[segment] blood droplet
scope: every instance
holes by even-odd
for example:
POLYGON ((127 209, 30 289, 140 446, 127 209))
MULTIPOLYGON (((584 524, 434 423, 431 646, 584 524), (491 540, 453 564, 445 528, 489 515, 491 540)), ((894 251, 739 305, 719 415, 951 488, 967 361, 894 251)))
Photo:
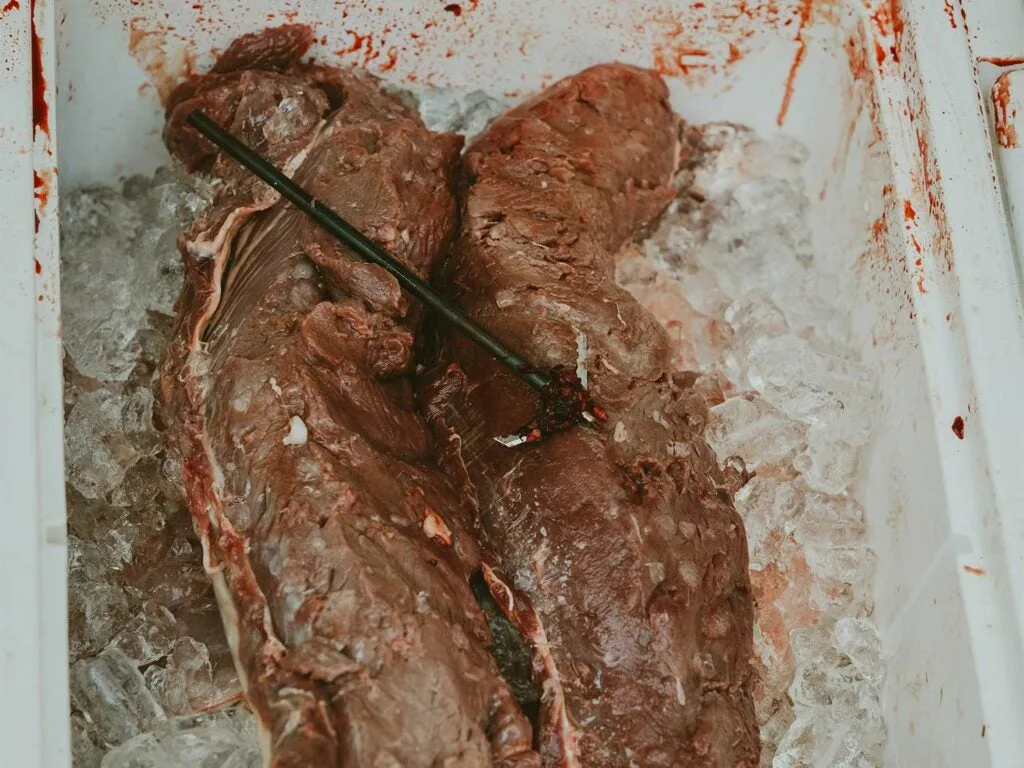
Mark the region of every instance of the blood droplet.
POLYGON ((952 430, 958 439, 963 440, 964 438, 965 422, 962 416, 957 415, 952 423, 952 430))

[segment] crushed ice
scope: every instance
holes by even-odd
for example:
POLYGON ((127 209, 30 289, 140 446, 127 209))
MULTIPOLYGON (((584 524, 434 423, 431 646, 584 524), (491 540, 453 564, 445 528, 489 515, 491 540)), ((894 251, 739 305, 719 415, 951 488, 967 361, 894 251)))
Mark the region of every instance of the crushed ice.
POLYGON ((180 467, 164 450, 154 422, 153 376, 169 332, 174 301, 183 279, 175 238, 208 202, 210 191, 199 179, 185 180, 179 172, 162 169, 154 178, 131 178, 118 189, 94 187, 64 194, 62 209, 62 294, 65 349, 66 461, 69 537, 69 598, 73 765, 77 768, 122 768, 145 766, 258 766, 250 714, 230 708, 242 695, 179 489, 180 467))
MULTIPOLYGON (((854 354, 838 279, 811 250, 801 170, 807 154, 786 138, 763 140, 733 125, 707 126, 691 195, 680 200, 649 240, 622 255, 618 279, 666 325, 676 343, 676 367, 704 372, 696 384, 715 404, 706 436, 722 460, 738 454, 756 474, 736 495, 748 531, 753 584, 760 611, 754 639, 762 673, 756 704, 765 744, 763 765, 778 768, 867 768, 880 765, 886 735, 879 702, 882 665, 879 637, 870 619, 871 552, 865 545, 863 511, 849 493, 871 426, 869 418, 876 377, 854 354)), ((154 425, 152 382, 183 276, 174 240, 210 198, 208 186, 163 169, 152 179, 132 178, 119 189, 88 187, 63 196, 62 245, 71 634, 72 738, 75 768, 223 766, 245 768, 259 764, 253 717, 235 705, 241 694, 179 490, 180 466, 163 449, 154 425)), ((412 94, 430 128, 473 136, 507 105, 484 94, 433 89, 412 94)))
POLYGON ((756 475, 737 493, 736 504, 746 524, 751 558, 751 577, 759 614, 754 637, 761 675, 756 704, 764 742, 764 768, 871 768, 882 764, 886 733, 879 698, 883 668, 879 636, 870 619, 874 555, 866 545, 863 512, 850 492, 869 435, 877 378, 875 372, 860 362, 850 340, 849 314, 842 301, 840 277, 812 252, 802 174, 807 151, 788 138, 762 139, 744 128, 723 124, 703 127, 690 194, 682 197, 647 241, 622 253, 618 280, 664 323, 675 342, 675 367, 704 373, 698 383, 714 402, 706 437, 722 461, 739 455, 756 475))

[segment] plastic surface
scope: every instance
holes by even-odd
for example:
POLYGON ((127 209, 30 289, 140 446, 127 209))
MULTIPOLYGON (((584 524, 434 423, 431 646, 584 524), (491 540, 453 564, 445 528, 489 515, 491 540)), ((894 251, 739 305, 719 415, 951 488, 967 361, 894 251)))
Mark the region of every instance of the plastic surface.
MULTIPOLYGON (((1013 210, 1024 203, 1024 154, 997 144, 990 86, 1024 51, 1024 8, 1011 0, 741 0, 615 2, 515 0, 467 0, 455 6, 425 0, 373 3, 320 1, 231 3, 139 4, 124 0, 38 0, 34 5, 47 84, 57 83, 56 115, 61 183, 73 185, 151 170, 164 161, 158 93, 191 68, 203 69, 211 49, 261 25, 291 21, 315 23, 323 41, 316 56, 366 67, 391 79, 520 94, 591 63, 616 58, 659 69, 671 80, 675 106, 690 121, 728 120, 792 134, 812 151, 806 171, 816 252, 841 264, 859 307, 853 319, 864 356, 883 371, 873 442, 858 485, 879 560, 875 608, 888 663, 884 694, 891 766, 1024 766, 1024 485, 1020 383, 1024 378, 1024 315, 1014 237, 1024 245, 1024 221, 1014 230, 1007 216, 1001 178, 1013 210)), ((0 80, 0 229, 4 236, 0 406, 4 435, 0 468, 6 499, 0 573, 5 585, 0 643, 0 730, 7 765, 66 765, 66 697, 61 513, 60 370, 57 357, 55 185, 49 176, 53 138, 32 136, 30 2, 22 0, 0 17, 0 57, 8 71, 0 80), (47 184, 38 234, 30 211, 33 166, 47 184)), ((1012 104, 1024 85, 1006 78, 1012 104)))
POLYGON ((68 763, 67 621, 62 432, 62 403, 58 300, 59 272, 54 126, 54 50, 52 2, 0 3, 0 200, 0 268, 4 277, 0 289, 0 476, 4 500, 0 513, 0 583, 4 584, 0 604, 0 741, 4 766, 62 766, 68 763))

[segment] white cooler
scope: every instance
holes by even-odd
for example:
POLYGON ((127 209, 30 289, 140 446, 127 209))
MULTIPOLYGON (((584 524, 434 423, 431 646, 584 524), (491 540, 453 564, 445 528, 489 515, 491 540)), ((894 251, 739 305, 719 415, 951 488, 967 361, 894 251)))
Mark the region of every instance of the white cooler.
POLYGON ((1024 221, 1013 231, 1017 207, 1024 199, 1024 129, 1024 72, 1024 4, 1008 0, 468 0, 447 4, 442 0, 209 0, 193 3, 132 0, 0 0, 0 387, 0 520, 0 743, 0 765, 63 767, 69 760, 57 190, 151 170, 168 159, 159 137, 162 119, 158 94, 192 68, 202 72, 211 53, 241 33, 288 21, 314 24, 323 43, 314 51, 318 59, 362 66, 391 79, 517 96, 595 62, 616 59, 657 68, 670 79, 676 109, 690 121, 735 121, 767 134, 782 129, 811 149, 806 174, 816 255, 836 260, 859 302, 853 323, 865 359, 882 370, 876 432, 857 487, 878 561, 873 618, 882 633, 887 672, 883 690, 891 767, 1024 768, 1024 325, 1019 253, 1024 221))

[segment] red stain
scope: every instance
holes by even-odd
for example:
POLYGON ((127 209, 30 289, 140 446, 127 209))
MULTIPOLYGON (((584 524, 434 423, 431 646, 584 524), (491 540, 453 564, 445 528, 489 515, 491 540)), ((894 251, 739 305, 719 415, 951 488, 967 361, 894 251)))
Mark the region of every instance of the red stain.
POLYGON ((782 128, 792 99, 796 75, 807 53, 807 46, 804 37, 805 28, 809 22, 812 11, 813 0, 802 0, 799 10, 799 23, 795 39, 798 47, 787 76, 783 99, 777 118, 777 125, 782 128))
POLYGON ((34 191, 35 198, 39 203, 39 207, 41 208, 45 207, 48 201, 48 196, 49 192, 47 182, 39 174, 37 171, 33 171, 34 191))
POLYGON ((729 55, 726 62, 728 64, 732 64, 738 62, 742 58, 742 54, 739 48, 734 43, 730 42, 729 45, 729 55))
POLYGON ((19 9, 20 7, 18 0, 9 0, 6 4, 0 7, 0 14, 6 13, 10 11, 19 9))
POLYGON ((917 134, 917 140, 922 169, 923 181, 922 188, 927 191, 929 211, 941 219, 940 226, 939 238, 948 238, 948 232, 945 226, 945 216, 941 215, 944 207, 936 192, 940 175, 934 166, 930 150, 930 145, 923 129, 918 127, 917 134))
POLYGON ((979 57, 978 61, 990 63, 999 66, 1010 66, 1024 63, 1024 57, 979 57))
POLYGON ((928 293, 924 285, 924 276, 919 274, 917 282, 917 286, 919 293, 923 294, 928 293))
POLYGON ((39 213, 44 209, 48 201, 49 190, 46 180, 37 171, 33 171, 34 195, 37 204, 34 211, 34 227, 36 234, 39 231, 40 221, 39 213))
MULTIPOLYGON (((350 47, 334 51, 335 55, 344 56, 362 51, 361 65, 365 67, 372 61, 380 57, 381 52, 375 45, 373 34, 362 35, 351 29, 346 29, 347 33, 352 36, 353 40, 350 47)), ((392 69, 397 61, 397 49, 393 48, 388 53, 390 63, 384 64, 384 69, 392 69), (394 61, 390 60, 394 51, 394 61)))
POLYGON ((953 5, 951 0, 944 0, 944 8, 950 24, 951 28, 956 29, 957 27, 953 5))
POLYGON ((905 200, 904 207, 904 218, 908 221, 912 221, 916 219, 916 212, 910 200, 905 200))
POLYGON ((875 50, 876 60, 879 66, 883 64, 886 58, 886 51, 877 40, 874 42, 875 50))
POLYGON ((335 52, 339 55, 358 51, 365 46, 369 49, 372 45, 372 35, 360 35, 355 31, 347 28, 345 32, 353 37, 353 43, 347 48, 335 52))
POLYGON ((397 50, 395 47, 391 47, 387 52, 388 61, 379 68, 381 72, 393 70, 397 62, 397 50))
POLYGON ((33 101, 33 123, 36 128, 48 134, 48 113, 49 109, 46 99, 46 83, 42 59, 42 42, 37 31, 35 17, 36 4, 35 0, 31 0, 30 8, 31 22, 31 74, 33 101))
MULTIPOLYGON (((920 254, 922 252, 922 248, 920 244, 917 240, 915 235, 911 233, 911 238, 912 244, 916 252, 920 254)), ((919 258, 916 262, 916 266, 921 266, 921 261, 919 258)))
POLYGON ((144 19, 137 17, 129 22, 129 52, 138 64, 147 74, 148 84, 155 88, 162 103, 166 103, 171 94, 181 81, 195 73, 195 54, 188 46, 191 42, 180 35, 172 32, 174 27, 169 25, 159 29, 147 29, 143 27, 144 19), (180 47, 180 58, 169 57, 168 48, 172 49, 180 47), (170 40, 174 36, 180 41, 177 45, 170 40))
POLYGON ((977 575, 981 576, 987 573, 985 569, 964 565, 963 570, 968 573, 973 575, 977 575))
POLYGON ((1014 122, 1018 111, 1010 106, 1011 96, 1009 78, 1005 74, 1000 76, 992 87, 991 94, 994 111, 994 123, 997 142, 1001 148, 1013 148, 1018 146, 1017 130, 1014 122))
MULTIPOLYGON (((708 52, 702 49, 688 48, 681 48, 676 51, 673 63, 676 70, 683 75, 688 75, 691 69, 697 68, 701 68, 708 65, 703 64, 699 64, 691 62, 687 63, 687 57, 691 57, 704 58, 708 57, 708 52)), ((664 61, 655 67, 658 68, 664 68, 664 61)), ((660 53, 655 56, 664 56, 660 53)))
POLYGON ((454 3, 445 6, 444 9, 447 12, 451 13, 456 16, 460 16, 462 13, 462 9, 461 5, 454 3))
POLYGON ((872 237, 877 242, 883 242, 885 237, 887 236, 888 228, 885 215, 883 214, 874 221, 872 225, 872 237))
POLYGON ((876 57, 880 66, 884 62, 887 56, 891 56, 893 61, 898 63, 900 59, 900 48, 904 26, 900 0, 885 0, 871 16, 877 35, 881 38, 887 40, 892 39, 892 45, 886 50, 876 39, 876 57))
POLYGON ((954 419, 951 426, 952 431, 958 439, 963 440, 964 438, 965 422, 962 416, 957 415, 954 419))
POLYGON ((38 259, 33 258, 34 263, 35 273, 38 275, 42 273, 42 266, 38 259))

